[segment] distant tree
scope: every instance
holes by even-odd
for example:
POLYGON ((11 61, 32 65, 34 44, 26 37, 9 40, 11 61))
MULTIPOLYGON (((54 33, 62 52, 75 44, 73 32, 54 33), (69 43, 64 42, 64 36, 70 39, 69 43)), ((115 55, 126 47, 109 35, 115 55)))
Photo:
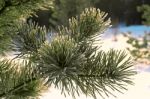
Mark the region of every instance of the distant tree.
POLYGON ((112 22, 117 19, 118 20, 120 21, 118 22, 124 22, 128 25, 135 24, 141 24, 141 14, 137 12, 137 6, 139 6, 143 4, 150 4, 150 0, 92 0, 92 3, 93 1, 95 7, 100 8, 101 10, 106 12, 109 13, 109 17, 111 17, 112 21, 112 22))
POLYGON ((143 5, 138 7, 137 8, 138 11, 143 13, 142 16, 143 20, 144 18, 143 24, 150 26, 150 5, 145 5, 147 4, 143 5))

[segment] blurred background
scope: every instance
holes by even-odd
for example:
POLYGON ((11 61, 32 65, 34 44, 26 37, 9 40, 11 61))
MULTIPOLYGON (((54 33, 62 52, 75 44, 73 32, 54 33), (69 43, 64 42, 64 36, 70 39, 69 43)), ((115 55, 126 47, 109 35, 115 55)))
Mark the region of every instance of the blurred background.
POLYGON ((88 7, 94 7, 98 8, 107 13, 108 13, 108 17, 111 17, 111 19, 113 26, 122 25, 128 25, 126 26, 133 25, 140 25, 144 23, 145 24, 150 25, 147 23, 142 21, 146 21, 147 20, 146 17, 149 17, 147 13, 146 15, 146 11, 148 11, 148 8, 144 6, 150 4, 150 0, 54 0, 54 7, 49 10, 38 11, 37 13, 38 17, 33 17, 29 18, 29 20, 32 19, 32 20, 37 22, 41 25, 45 25, 48 27, 54 27, 57 25, 55 24, 63 25, 61 24, 66 25, 67 23, 68 18, 70 18, 80 13, 84 9, 88 7), (144 13, 145 15, 142 14, 144 13))

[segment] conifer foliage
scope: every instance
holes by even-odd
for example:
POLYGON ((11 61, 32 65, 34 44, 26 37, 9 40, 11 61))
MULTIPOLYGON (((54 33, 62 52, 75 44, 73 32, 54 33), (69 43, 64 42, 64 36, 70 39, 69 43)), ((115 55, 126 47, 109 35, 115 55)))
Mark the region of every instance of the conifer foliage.
POLYGON ((99 35, 109 27, 110 21, 109 19, 106 19, 107 14, 103 12, 98 9, 93 8, 89 8, 84 11, 77 17, 69 19, 69 27, 59 27, 59 31, 56 35, 48 36, 45 28, 41 28, 34 24, 22 24, 17 30, 17 35, 14 39, 13 44, 14 49, 17 53, 17 57, 12 60, 5 59, 1 60, 0 65, 0 98, 9 99, 26 99, 37 98, 41 93, 41 91, 46 90, 48 87, 53 86, 61 91, 61 93, 65 95, 70 95, 75 99, 77 95, 84 94, 88 96, 91 96, 96 99, 98 94, 102 97, 112 95, 111 90, 120 92, 124 89, 126 89, 126 85, 133 84, 131 79, 135 72, 132 67, 133 66, 132 59, 124 52, 111 49, 107 52, 104 51, 99 47, 95 45, 96 38, 99 38, 99 35))
POLYGON ((14 25, 18 24, 18 22, 22 21, 26 21, 26 19, 30 16, 37 13, 35 12, 40 9, 46 9, 52 6, 52 0, 0 0, 0 54, 4 53, 5 51, 10 49, 8 45, 10 44, 11 38, 13 36, 14 36, 15 27, 17 27, 14 25))

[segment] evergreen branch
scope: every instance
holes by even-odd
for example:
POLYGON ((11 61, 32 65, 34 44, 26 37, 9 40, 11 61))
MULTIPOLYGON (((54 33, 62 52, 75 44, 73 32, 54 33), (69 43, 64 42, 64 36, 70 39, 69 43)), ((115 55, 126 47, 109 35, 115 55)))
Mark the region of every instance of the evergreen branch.
MULTIPOLYGON (((38 72, 34 70, 33 66, 30 65, 32 64, 26 61, 19 63, 15 60, 10 61, 4 60, 0 62, 0 80, 1 78, 0 85, 0 98, 5 98, 10 99, 14 97, 16 98, 19 97, 23 97, 21 98, 26 99, 28 97, 38 97, 40 92, 46 89, 46 85, 45 87, 44 83, 39 76, 40 75, 36 73, 38 72)), ((20 59, 19 61, 21 61, 20 59)))
MULTIPOLYGON (((96 93, 97 93, 103 97, 105 93, 106 96, 113 95, 109 89, 113 89, 111 90, 116 91, 122 92, 119 90, 126 89, 125 85, 129 84, 133 84, 132 81, 131 76, 135 75, 135 71, 132 68, 133 65, 132 60, 125 52, 111 50, 107 52, 102 51, 98 51, 98 46, 93 45, 96 40, 94 39, 99 33, 97 32, 103 32, 109 25, 109 21, 104 21, 106 14, 94 8, 90 8, 85 10, 80 16, 79 18, 73 18, 68 28, 63 26, 62 25, 62 29, 60 29, 59 33, 55 35, 50 42, 46 42, 45 35, 41 34, 38 34, 35 28, 35 32, 28 32, 29 27, 25 28, 21 33, 18 38, 19 42, 15 43, 15 45, 20 44, 18 50, 22 53, 28 54, 28 52, 31 52, 29 56, 27 54, 27 58, 35 65, 39 75, 38 76, 42 78, 47 80, 46 85, 51 85, 53 84, 56 88, 60 89, 62 94, 67 95, 72 95, 73 98, 76 98, 76 95, 80 95, 82 93, 88 96, 91 96, 96 99, 97 98, 96 93)), ((28 76, 32 78, 32 74, 28 76)), ((34 71, 33 74, 37 74, 34 71)), ((30 92, 35 92, 34 90, 30 92)), ((23 77, 26 78, 26 76, 23 77)))
MULTIPOLYGON (((119 51, 110 50, 109 52, 105 52, 101 51, 97 54, 95 58, 92 57, 92 61, 90 60, 91 61, 86 63, 88 64, 84 66, 84 69, 81 69, 82 74, 79 74, 78 76, 81 81, 80 83, 85 83, 85 87, 84 90, 89 90, 89 92, 87 91, 84 92, 84 94, 90 95, 96 98, 95 96, 96 96, 95 92, 103 94, 104 92, 107 96, 110 94, 114 95, 107 90, 110 88, 113 90, 115 90, 121 92, 120 89, 125 89, 126 84, 133 84, 130 77, 131 76, 135 75, 136 73, 132 68, 133 64, 130 57, 126 56, 128 55, 123 52, 119 51), (93 90, 95 93, 93 93, 92 94, 93 90)), ((79 84, 78 86, 80 86, 79 84)))
POLYGON ((24 87, 30 83, 36 81, 38 79, 35 78, 31 78, 33 79, 29 79, 29 80, 22 83, 16 86, 10 90, 6 92, 0 94, 0 98, 7 97, 5 96, 12 94, 10 93, 14 93, 14 92, 19 90, 20 89, 24 87))
POLYGON ((16 36, 15 35, 15 33, 14 33, 16 29, 18 22, 20 25, 20 22, 25 21, 26 21, 26 19, 33 15, 35 15, 37 10, 43 9, 47 9, 51 7, 52 5, 52 0, 22 0, 24 1, 16 0, 2 0, 0 1, 4 1, 5 4, 4 5, 2 9, 0 9, 1 13, 0 14, 0 39, 1 37, 0 41, 1 43, 0 54, 6 53, 4 52, 8 50, 10 51, 11 49, 10 45, 11 43, 12 37, 16 36), (7 41, 6 39, 4 40, 3 38, 7 38, 7 41))
POLYGON ((20 56, 33 53, 37 53, 38 50, 41 46, 46 40, 46 37, 47 31, 45 27, 40 27, 34 23, 27 24, 23 23, 19 25, 16 31, 16 35, 13 39, 13 43, 12 46, 14 51, 19 52, 19 56, 20 56))
POLYGON ((84 41, 85 40, 89 38, 91 39, 91 38, 104 32, 106 28, 107 29, 109 26, 110 28, 110 19, 106 19, 107 14, 101 11, 99 10, 101 9, 90 8, 88 9, 84 9, 86 10, 82 12, 79 17, 75 18, 71 18, 69 21, 69 27, 68 32, 69 30, 70 34, 72 37, 73 38, 78 42, 84 41))
POLYGON ((71 36, 76 42, 80 42, 81 43, 85 41, 88 42, 91 40, 94 40, 95 42, 95 37, 98 35, 102 34, 109 26, 110 28, 110 19, 106 19, 107 14, 103 12, 98 9, 92 8, 88 9, 84 9, 86 10, 82 12, 79 17, 74 18, 73 16, 70 20, 69 18, 69 26, 67 27, 61 26, 63 27, 59 27, 59 31, 60 35, 66 35, 66 34, 71 36))
POLYGON ((88 50, 84 51, 83 53, 79 51, 80 46, 76 46, 76 42, 70 38, 68 37, 61 36, 54 39, 51 43, 43 45, 39 51, 39 53, 40 59, 36 62, 39 64, 39 68, 41 73, 48 78, 48 79, 47 83, 52 84, 53 84, 58 88, 61 90, 64 95, 68 94, 69 95, 71 94, 74 98, 79 91, 79 90, 83 93, 87 95, 93 96, 96 99, 96 92, 101 94, 104 93, 107 95, 111 94, 106 87, 108 87, 112 89, 112 90, 116 90, 122 92, 118 89, 125 89, 126 84, 133 84, 130 77, 136 74, 136 72, 131 68, 133 65, 131 58, 127 56, 128 55, 124 52, 111 50, 108 52, 101 51, 96 54, 92 53, 88 50), (84 54, 86 53, 87 55, 84 54))

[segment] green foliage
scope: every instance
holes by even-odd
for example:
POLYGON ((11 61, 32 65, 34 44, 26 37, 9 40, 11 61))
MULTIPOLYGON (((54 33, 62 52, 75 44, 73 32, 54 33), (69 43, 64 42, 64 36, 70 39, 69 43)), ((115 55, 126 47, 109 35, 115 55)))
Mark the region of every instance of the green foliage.
POLYGON ((148 25, 149 27, 150 23, 150 5, 144 5, 137 7, 137 9, 138 11, 143 13, 142 16, 143 20, 144 18, 143 24, 148 25))
POLYGON ((128 49, 131 54, 135 59, 136 61, 149 64, 150 62, 149 63, 150 55, 150 44, 149 46, 150 40, 150 34, 149 33, 145 33, 142 37, 138 38, 133 36, 129 33, 124 35, 124 36, 128 38, 127 43, 131 45, 132 47, 133 48, 128 48, 128 49))
POLYGON ((33 97, 38 97, 40 95, 42 91, 46 89, 46 87, 42 81, 41 78, 38 77, 39 73, 38 75, 34 70, 34 68, 30 62, 26 61, 18 60, 10 61, 6 59, 1 61, 0 62, 0 98, 11 99, 29 99, 33 97), (18 62, 21 61, 23 62, 18 62))
POLYGON ((5 5, 5 0, 1 0, 0 3, 0 11, 5 5))
POLYGON ((76 95, 84 94, 88 96, 91 96, 95 99, 97 98, 97 93, 102 97, 112 95, 111 91, 117 91, 121 92, 123 88, 126 89, 126 84, 133 84, 131 80, 131 76, 135 75, 136 72, 132 69, 133 64, 131 58, 124 52, 120 51, 116 51, 112 49, 110 51, 106 52, 100 49, 98 46, 94 45, 96 40, 103 31, 108 28, 110 23, 109 19, 106 19, 106 14, 98 9, 93 8, 89 8, 84 11, 78 17, 70 19, 68 28, 63 26, 59 28, 59 32, 53 36, 47 37, 46 32, 46 28, 40 28, 34 24, 27 25, 25 24, 21 25, 21 30, 19 27, 17 30, 16 36, 14 39, 14 51, 19 52, 19 59, 23 59, 25 61, 20 61, 20 65, 12 65, 15 60, 11 60, 9 65, 2 61, 1 64, 0 79, 4 81, 0 81, 1 87, 0 88, 5 88, 0 90, 0 98, 15 99, 29 99, 38 97, 38 95, 43 88, 45 86, 45 87, 53 85, 60 90, 62 94, 66 95, 70 95, 74 98, 76 98, 76 95), (40 83, 44 86, 39 88, 40 83), (8 79, 2 79, 3 77, 6 78, 8 79), (7 84, 7 87, 4 85, 7 84), (49 39, 44 38, 46 37, 49 39))
POLYGON ((13 43, 12 45, 15 51, 21 52, 18 54, 21 55, 32 53, 37 52, 37 51, 44 42, 45 42, 46 38, 47 31, 45 27, 40 27, 34 23, 26 24, 27 23, 23 23, 19 25, 18 25, 17 29, 16 33, 17 32, 15 37, 13 39, 13 43))
POLYGON ((30 16, 37 13, 35 11, 39 10, 40 9, 46 9, 50 7, 51 7, 52 3, 52 0, 0 0, 0 54, 3 53, 4 53, 4 51, 11 49, 9 48, 8 47, 11 41, 11 37, 15 36, 14 35, 13 33, 14 33, 16 25, 22 21, 26 21, 26 19, 30 16))
POLYGON ((86 10, 82 12, 80 16, 80 17, 75 18, 71 18, 69 21, 69 29, 66 31, 65 30, 64 28, 63 31, 60 32, 70 32, 71 32, 71 34, 72 38, 73 38, 78 42, 84 41, 85 39, 90 38, 90 39, 95 36, 97 36, 96 34, 100 35, 98 33, 98 32, 103 33, 105 29, 107 29, 110 25, 110 21, 109 19, 105 21, 103 20, 106 19, 107 14, 103 12, 98 9, 99 10, 93 9, 89 9, 91 11, 88 11, 88 9, 85 9, 86 10))

